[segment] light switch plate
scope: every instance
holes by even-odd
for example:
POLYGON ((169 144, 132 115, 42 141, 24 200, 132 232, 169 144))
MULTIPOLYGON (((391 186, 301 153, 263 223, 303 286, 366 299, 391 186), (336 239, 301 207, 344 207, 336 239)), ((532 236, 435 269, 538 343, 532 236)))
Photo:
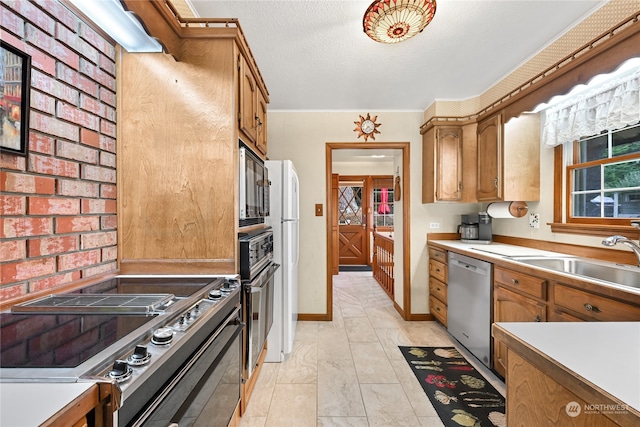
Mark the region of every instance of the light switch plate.
POLYGON ((323 205, 321 204, 315 204, 315 215, 318 216, 322 216, 323 214, 323 205))

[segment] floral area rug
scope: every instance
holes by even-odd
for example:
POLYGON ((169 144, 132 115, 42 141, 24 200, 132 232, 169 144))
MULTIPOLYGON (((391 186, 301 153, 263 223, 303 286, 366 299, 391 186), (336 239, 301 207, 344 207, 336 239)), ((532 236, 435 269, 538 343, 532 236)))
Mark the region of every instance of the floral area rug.
POLYGON ((413 347, 399 346, 400 349, 445 426, 450 427, 468 426, 473 427, 506 427, 505 410, 505 398, 453 347, 413 347))

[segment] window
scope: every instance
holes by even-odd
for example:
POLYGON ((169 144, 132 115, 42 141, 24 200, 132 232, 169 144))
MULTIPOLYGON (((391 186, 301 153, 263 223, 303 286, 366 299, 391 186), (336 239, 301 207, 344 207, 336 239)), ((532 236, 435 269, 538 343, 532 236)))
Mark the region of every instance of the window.
POLYGON ((387 187, 378 188, 374 187, 373 192, 373 215, 375 227, 379 229, 384 228, 389 228, 392 230, 394 226, 394 192, 393 188, 385 188, 387 187))
MULTIPOLYGON (((565 155, 568 160, 566 167, 566 224, 599 224, 603 226, 628 226, 631 219, 640 218, 640 125, 633 125, 619 130, 605 131, 598 135, 580 139, 572 144, 565 144, 565 155)), ((561 191, 558 187, 558 182, 563 182, 556 169, 556 202, 561 191)), ((600 234, 582 230, 582 234, 600 234)), ((603 231, 605 235, 611 230, 603 231)))

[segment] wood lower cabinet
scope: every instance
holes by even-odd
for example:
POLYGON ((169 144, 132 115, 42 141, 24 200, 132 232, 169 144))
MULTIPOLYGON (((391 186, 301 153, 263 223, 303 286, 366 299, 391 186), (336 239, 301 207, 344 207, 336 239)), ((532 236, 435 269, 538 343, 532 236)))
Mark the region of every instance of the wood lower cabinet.
POLYGON ((431 314, 443 325, 447 328, 447 310, 448 298, 447 294, 448 290, 447 283, 447 252, 434 248, 429 248, 429 305, 431 314))
POLYGON ((553 283, 553 298, 554 304, 557 310, 564 313, 564 315, 589 321, 636 321, 640 320, 640 307, 636 305, 631 304, 606 296, 600 295, 558 283, 553 283))
MULTIPOLYGON (((498 267, 494 267, 493 316, 493 322, 539 322, 546 321, 547 315, 546 290, 547 280, 498 267)), ((507 356, 506 348, 502 342, 494 341, 493 354, 494 354, 493 365, 494 370, 506 378, 507 356)))

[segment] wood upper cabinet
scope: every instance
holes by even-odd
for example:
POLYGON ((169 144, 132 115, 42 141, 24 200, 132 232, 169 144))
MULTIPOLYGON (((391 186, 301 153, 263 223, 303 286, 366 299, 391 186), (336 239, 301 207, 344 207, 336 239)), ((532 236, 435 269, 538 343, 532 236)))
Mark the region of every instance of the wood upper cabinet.
POLYGON ((430 203, 436 201, 461 201, 462 197, 462 131, 461 127, 435 127, 423 134, 423 203, 430 203))
POLYGON ((477 201, 493 201, 502 199, 502 130, 501 115, 498 114, 485 120, 478 124, 477 135, 478 162, 477 177, 477 201))
POLYGON ((470 203, 476 201, 476 165, 477 161, 476 144, 476 124, 473 123, 461 126, 434 126, 423 134, 422 185, 422 203, 445 202, 457 202, 470 203))
POLYGON ((538 201, 540 189, 540 129, 539 114, 524 114, 503 124, 501 114, 497 114, 486 119, 478 124, 477 133, 477 198, 477 202, 508 201, 538 201))
POLYGON ((267 152, 267 100, 265 96, 257 83, 257 79, 253 71, 242 54, 238 54, 238 60, 239 82, 238 127, 244 142, 260 155, 266 156, 267 152))
POLYGON ((238 54, 238 66, 240 82, 239 83, 239 114, 238 116, 239 128, 246 138, 248 143, 256 144, 258 131, 258 123, 259 119, 258 114, 258 89, 255 76, 243 56, 238 54))
POLYGON ((258 90, 257 110, 258 120, 256 147, 258 151, 266 156, 267 152, 267 103, 264 96, 260 90, 258 90))
POLYGON ((117 143, 118 221, 118 259, 120 272, 142 274, 232 274, 238 271, 237 247, 238 219, 238 141, 253 132, 253 141, 246 141, 259 155, 265 156, 266 144, 262 145, 264 152, 255 150, 258 95, 262 91, 263 111, 266 111, 267 93, 254 64, 245 61, 247 49, 233 32, 209 28, 210 37, 185 38, 182 42, 178 62, 169 54, 144 54, 124 52, 118 58, 118 111, 127 119, 119 122, 117 143), (240 129, 238 118, 251 118, 250 124, 240 129), (248 112, 239 116, 239 109, 248 112))

